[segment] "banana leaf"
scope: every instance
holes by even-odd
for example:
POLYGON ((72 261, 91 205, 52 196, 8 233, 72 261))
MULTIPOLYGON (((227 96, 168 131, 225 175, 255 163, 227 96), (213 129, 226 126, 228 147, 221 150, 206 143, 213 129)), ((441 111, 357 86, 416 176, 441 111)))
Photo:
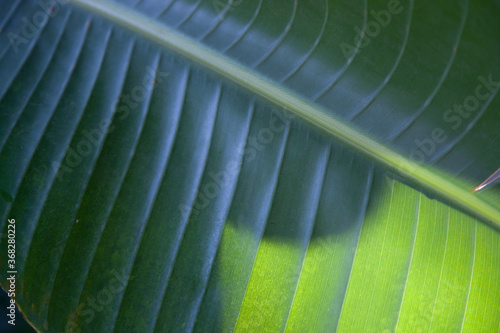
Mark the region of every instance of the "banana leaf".
POLYGON ((500 332, 500 189, 493 184, 477 193, 470 192, 500 166, 499 126, 500 122, 500 1, 447 1, 277 0, 120 0, 1 0, 0 5, 0 249, 0 284, 38 332, 500 332))

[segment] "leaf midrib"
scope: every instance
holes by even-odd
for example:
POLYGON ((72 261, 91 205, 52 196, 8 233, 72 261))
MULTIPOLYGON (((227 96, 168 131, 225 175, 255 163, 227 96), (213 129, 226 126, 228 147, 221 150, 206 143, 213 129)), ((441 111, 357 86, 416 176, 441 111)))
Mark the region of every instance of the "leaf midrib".
POLYGON ((65 0, 98 15, 106 18, 157 43, 182 56, 228 79, 243 88, 286 110, 291 114, 324 131, 334 138, 366 156, 375 162, 397 173, 408 180, 435 194, 439 197, 466 210, 481 219, 492 224, 495 228, 500 228, 500 211, 455 183, 441 176, 436 171, 418 164, 380 142, 334 116, 328 114, 324 108, 305 99, 297 94, 260 74, 176 31, 126 7, 108 1, 88 0, 65 0))

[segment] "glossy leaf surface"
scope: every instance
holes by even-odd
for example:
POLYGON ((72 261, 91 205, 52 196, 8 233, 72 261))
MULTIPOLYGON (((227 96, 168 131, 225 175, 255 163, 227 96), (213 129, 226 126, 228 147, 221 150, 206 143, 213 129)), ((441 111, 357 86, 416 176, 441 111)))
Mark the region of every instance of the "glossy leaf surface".
MULTIPOLYGON (((4 236, 11 218, 16 220, 16 301, 36 329, 43 332, 162 332, 179 331, 402 332, 435 331, 494 332, 500 330, 500 199, 497 187, 471 195, 470 191, 500 165, 498 138, 500 70, 500 3, 460 1, 452 7, 445 1, 396 2, 332 1, 173 1, 165 3, 150 0, 109 2, 74 0, 68 2, 0 1, 0 215, 4 236)), ((7 287, 7 255, 0 256, 1 286, 7 287)), ((5 236, 0 247, 8 248, 5 236)))

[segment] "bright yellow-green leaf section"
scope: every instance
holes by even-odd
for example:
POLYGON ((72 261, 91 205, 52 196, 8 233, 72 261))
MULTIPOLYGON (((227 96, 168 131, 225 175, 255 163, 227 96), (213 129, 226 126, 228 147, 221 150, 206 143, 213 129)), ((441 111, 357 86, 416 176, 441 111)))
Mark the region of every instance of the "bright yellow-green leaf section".
POLYGON ((483 224, 398 182, 379 179, 376 184, 380 189, 377 198, 370 203, 360 231, 355 227, 323 238, 313 238, 306 247, 299 241, 263 239, 258 247, 249 281, 234 278, 243 276, 253 255, 249 250, 260 241, 248 232, 235 230, 231 223, 226 224, 218 256, 221 260, 219 278, 225 289, 222 296, 225 307, 223 331, 232 331, 236 317, 236 332, 262 332, 266 331, 309 332, 332 331, 335 326, 339 332, 458 332, 462 327, 464 332, 499 332, 500 304, 500 234, 483 224), (237 301, 245 287, 243 302, 241 309, 237 301))

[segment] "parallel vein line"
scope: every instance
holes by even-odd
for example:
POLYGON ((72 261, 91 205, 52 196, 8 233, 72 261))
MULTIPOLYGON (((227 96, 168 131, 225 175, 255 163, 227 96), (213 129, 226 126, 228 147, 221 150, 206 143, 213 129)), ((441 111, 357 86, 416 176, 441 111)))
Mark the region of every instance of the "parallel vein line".
MULTIPOLYGON (((5 143, 11 135, 13 130, 17 125, 25 110, 28 103, 31 99, 36 90, 39 89, 39 86, 43 79, 46 75, 47 70, 51 65, 56 51, 60 44, 61 39, 64 34, 64 29, 68 21, 69 16, 68 12, 64 18, 62 26, 63 28, 59 30, 59 34, 53 44, 54 46, 52 52, 39 76, 34 84, 32 89, 29 93, 24 100, 22 105, 20 108, 21 111, 17 114, 17 118, 8 131, 8 133, 3 137, 5 138, 3 142, 0 142, 0 153, 3 149, 5 143)), ((18 68, 16 73, 12 77, 11 81, 9 82, 9 86, 20 73, 28 58, 27 56, 24 61, 22 65, 18 68)), ((36 42, 32 43, 32 46, 38 42, 38 38, 41 34, 41 31, 37 36, 36 42)), ((29 51, 28 55, 32 54, 34 47, 31 47, 29 51)), ((5 96, 0 96, 0 102, 2 98, 5 96)), ((8 92, 7 88, 4 92, 8 92)))
MULTIPOLYGON (((138 253, 144 240, 144 231, 148 226, 151 219, 151 214, 157 202, 159 192, 167 171, 168 165, 175 141, 175 138, 177 135, 180 123, 181 116, 187 89, 187 85, 189 80, 189 73, 186 69, 186 71, 184 79, 182 103, 179 104, 178 119, 175 129, 174 133, 172 134, 173 140, 172 144, 169 148, 168 155, 164 164, 158 187, 151 202, 152 202, 150 209, 148 209, 147 217, 145 219, 145 224, 141 232, 137 245, 130 263, 132 266, 129 270, 130 273, 135 266, 137 258, 138 253)), ((120 312, 123 307, 123 296, 122 296, 119 303, 117 313, 114 319, 113 327, 116 332, 116 321, 119 316, 120 312)), ((128 274, 126 278, 125 287, 121 294, 125 295, 129 287, 128 281, 129 283, 130 274, 128 274)))
MULTIPOLYGON (((17 193, 24 177, 28 169, 39 146, 44 133, 49 123, 51 118, 53 117, 53 113, 57 107, 57 102, 55 105, 54 109, 51 110, 52 114, 47 121, 37 140, 35 149, 32 150, 31 154, 28 159, 27 163, 24 163, 22 172, 18 182, 14 186, 13 193, 12 197, 17 197, 17 193)), ((57 45, 54 49, 48 62, 34 89, 31 91, 29 99, 27 99, 23 107, 23 111, 19 115, 14 126, 10 130, 8 135, 9 139, 12 131, 16 126, 19 120, 24 112, 26 105, 31 98, 34 93, 38 88, 40 83, 46 75, 46 72, 52 63, 52 59, 55 52, 53 52, 57 49, 57 45)), ((10 215, 14 202, 11 203, 8 203, 7 215, 6 216, 10 215)), ((64 91, 68 82, 69 82, 69 78, 67 77, 61 88, 64 91)), ((0 222, 0 228, 3 228, 5 224, 5 219, 3 218, 0 222)), ((57 95, 58 102, 63 94, 62 93, 57 95)), ((69 14, 65 19, 65 25, 69 17, 69 14)), ((59 37, 57 44, 58 46, 62 33, 59 37)), ((7 139, 5 142, 9 141, 7 139)))
POLYGON ((320 42, 324 34, 325 30, 328 20, 329 7, 328 6, 328 0, 325 0, 325 14, 321 28, 312 46, 300 62, 301 63, 297 66, 285 76, 282 80, 282 82, 286 82, 286 81, 300 70, 307 62, 316 49, 320 42))
POLYGON ((182 229, 182 233, 179 240, 176 245, 174 257, 172 261, 171 268, 169 272, 169 278, 163 289, 159 299, 161 299, 160 306, 155 314, 153 322, 154 322, 153 331, 157 330, 159 315, 163 307, 165 300, 166 293, 168 289, 169 284, 171 275, 175 269, 178 261, 180 251, 184 238, 186 230, 189 226, 189 221, 191 214, 192 209, 198 192, 202 184, 204 174, 206 170, 208 159, 208 157, 213 138, 214 129, 216 125, 216 120, 221 96, 222 92, 222 88, 219 84, 216 89, 217 100, 214 107, 215 109, 211 126, 211 132, 210 137, 205 154, 203 164, 203 170, 200 174, 199 178, 197 181, 196 192, 194 192, 194 196, 189 209, 190 210, 185 223, 182 229))
MULTIPOLYGON (((18 9, 21 2, 21 0, 16 0, 16 3, 12 6, 10 10, 7 14, 2 23, 0 23, 0 34, 3 33, 3 30, 5 27, 10 21, 14 16, 14 14, 17 10, 18 9)), ((1 61, 3 57, 7 52, 7 51, 11 48, 7 47, 3 49, 3 50, 0 54, 0 61, 1 61)))
POLYGON ((292 13, 290 18, 284 30, 278 38, 274 43, 270 50, 259 59, 257 61, 252 67, 257 68, 263 64, 266 60, 270 58, 273 53, 278 49, 282 42, 288 34, 294 22, 296 16, 297 8, 297 4, 298 0, 294 0, 292 13))
POLYGON ((434 313, 438 298, 442 279, 443 272, 446 260, 447 249, 448 243, 449 234, 450 214, 450 207, 447 207, 448 215, 447 213, 446 234, 446 238, 445 242, 443 258, 441 266, 440 274, 438 282, 438 286, 435 299, 434 298, 434 303, 433 308, 431 314, 431 320, 429 326, 429 331, 431 330, 434 317, 434 313))
MULTIPOLYGON (((198 38, 200 41, 205 39, 206 37, 207 36, 214 32, 220 25, 223 21, 223 19, 225 16, 232 8, 234 0, 229 0, 228 4, 226 5, 222 11, 223 12, 218 13, 218 16, 220 16, 220 18, 216 20, 215 24, 214 24, 209 28, 198 38)), ((216 1, 220 1, 218 0, 213 0, 216 1)))
MULTIPOLYGON (((81 207, 82 202, 82 198, 84 195, 89 184, 90 179, 92 174, 90 173, 86 175, 82 188, 80 195, 77 201, 78 203, 74 210, 74 215, 75 217, 81 207)), ((91 163, 90 170, 94 170, 96 164, 102 151, 105 142, 109 132, 106 133, 98 149, 97 154, 91 163)), ((127 68, 129 67, 133 45, 128 47, 128 50, 124 51, 128 53, 127 60, 128 58, 127 68)), ((67 248, 67 242, 70 232, 67 236, 61 258, 64 256, 65 251, 67 248)), ((108 32, 107 44, 109 42, 113 34, 112 30, 108 32)), ((125 79, 125 75, 121 84, 121 89, 122 91, 125 79)), ((59 273, 60 266, 59 264, 56 275, 59 273)), ((85 273, 85 280, 88 273, 88 269, 85 273)), ((66 149, 70 149, 69 143, 66 149)), ((72 318, 68 318, 68 320, 72 320, 72 318)), ((101 59, 104 60, 105 56, 101 59)), ((81 290, 80 292, 80 298, 81 296, 81 290)), ((79 298, 78 302, 81 300, 79 298)), ((118 100, 115 101, 118 103, 118 100)), ((83 284, 82 287, 83 290, 83 284)))
POLYGON ((196 13, 202 2, 202 0, 198 0, 198 1, 194 7, 189 14, 176 25, 176 29, 177 27, 178 29, 188 21, 192 18, 192 16, 196 13))
POLYGON ((366 214, 372 192, 373 186, 374 168, 372 164, 369 169, 366 186, 365 194, 363 202, 363 206, 359 217, 360 223, 356 237, 356 247, 354 250, 354 254, 353 256, 349 273, 349 278, 343 296, 342 303, 337 322, 337 326, 335 328, 335 332, 338 331, 343 312, 346 299, 347 292, 351 283, 351 279, 353 272, 355 262, 358 255, 359 245, 366 217, 366 214))
MULTIPOLYGON (((258 237, 258 244, 260 244, 267 225, 269 221, 270 213, 275 199, 276 191, 279 179, 283 165, 283 161, 285 153, 289 138, 290 128, 290 123, 286 123, 284 131, 284 136, 282 145, 280 150, 280 154, 277 167, 276 177, 272 184, 274 185, 272 191, 272 195, 268 205, 264 224, 258 237)), ((252 277, 252 274, 250 274, 242 301, 244 303, 249 289, 248 286, 252 277)), ((258 253, 259 247, 257 247, 256 253, 254 259, 250 272, 254 272, 254 270, 258 253)), ((240 307, 236 321, 233 327, 237 327, 240 319, 241 307, 240 307)))
MULTIPOLYGON (((93 79, 93 81, 89 89, 89 93, 86 99, 82 108, 82 111, 75 127, 76 130, 82 118, 85 110, 88 105, 89 99, 94 88, 97 80, 98 74, 101 68, 105 54, 105 52, 103 52, 99 63, 99 67, 96 75, 93 79)), ((57 170, 52 177, 50 185, 49 184, 45 198, 49 194, 53 187, 57 174, 57 170)), ((68 140, 68 143, 65 148, 58 163, 62 164, 62 160, 67 153, 70 147, 71 141, 72 140, 68 140)), ((52 292, 54 286, 53 282, 51 288, 50 286, 49 299, 47 300, 48 308, 48 312, 50 311, 52 292)), ((109 43, 110 35, 110 31, 107 31, 106 33, 104 49, 106 49, 109 43)), ((54 270, 55 282, 60 266, 61 260, 59 260, 57 268, 54 270)), ((63 254, 67 244, 67 237, 64 241, 63 249, 62 250, 61 255, 63 254)), ((41 211, 44 209, 42 207, 41 211)), ((44 198, 44 202, 46 201, 44 198)))
POLYGON ((387 85, 390 81, 393 75, 398 67, 405 52, 411 28, 412 16, 413 12, 414 0, 410 0, 410 6, 408 12, 408 24, 401 48, 394 64, 384 80, 371 95, 364 105, 357 111, 349 117, 351 121, 356 118, 364 112, 374 101, 377 97, 387 85))
MULTIPOLYGON (((256 10, 254 12, 252 17, 240 34, 232 43, 225 47, 222 51, 222 53, 226 53, 246 36, 250 29, 253 25, 254 24, 256 19, 260 13, 260 8, 261 10, 263 0, 259 0, 256 10)), ((203 37, 205 38, 209 35, 205 36, 203 37)))
MULTIPOLYGON (((219 245, 221 241, 223 233, 223 230, 227 221, 227 217, 230 211, 232 202, 234 201, 234 197, 236 192, 241 171, 243 165, 244 155, 244 148, 238 162, 238 168, 237 172, 235 176, 236 177, 232 191, 226 211, 224 213, 224 221, 226 221, 222 226, 221 231, 217 240, 217 245, 215 254, 210 260, 210 266, 209 271, 203 285, 203 291, 199 299, 198 303, 196 307, 196 312, 194 316, 194 320, 191 329, 193 329, 197 318, 199 314, 200 308, 207 291, 207 286, 210 281, 210 278, 213 273, 214 269, 214 262, 218 251, 220 247, 219 245)), ((245 130, 245 142, 247 142, 248 136, 250 131, 251 123, 253 118, 255 106, 255 100, 252 100, 249 108, 249 112, 247 124, 245 130)))
POLYGON ((498 86, 491 95, 489 99, 485 102, 482 108, 477 113, 475 117, 468 125, 465 130, 460 133, 456 138, 450 141, 446 148, 438 154, 437 154, 428 161, 435 162, 440 160, 454 148, 458 142, 460 142, 469 132, 481 118, 481 117, 486 111, 491 103, 498 94, 499 90, 500 90, 500 86, 498 86))
POLYGON ((379 258, 377 265, 377 269, 375 277, 375 281, 370 298, 369 306, 368 307, 367 316, 365 319, 365 324, 363 330, 366 333, 366 326, 368 323, 368 317, 370 314, 370 312, 379 276, 381 263, 384 256, 385 242, 387 238, 387 234, 389 227, 391 219, 390 217, 392 212, 393 207, 394 191, 394 180, 391 183, 392 188, 391 189, 391 196, 388 210, 388 214, 385 221, 385 228, 379 258))
MULTIPOLYGON (((347 71, 349 67, 356 57, 358 52, 353 52, 347 60, 346 62, 340 69, 331 79, 329 83, 321 90, 312 97, 312 100, 316 102, 330 90, 343 76, 347 71)), ((368 7, 367 0, 364 0, 364 12, 363 10, 364 17, 363 26, 361 30, 365 32, 368 21, 368 7)), ((355 50, 359 49, 362 43, 363 38, 359 37, 355 46, 355 50)))
MULTIPOLYGON (((140 139, 144 127, 147 111, 147 105, 142 107, 145 109, 144 114, 139 120, 139 124, 132 147, 131 152, 127 157, 124 168, 117 185, 114 191, 113 196, 111 199, 111 203, 108 207, 103 220, 103 224, 96 243, 91 245, 93 247, 88 252, 92 253, 92 255, 85 272, 83 272, 85 277, 82 284, 82 288, 79 292, 79 296, 77 304, 79 304, 83 295, 83 291, 85 290, 85 286, 88 282, 90 272, 95 259, 96 254, 102 239, 103 232, 106 228, 109 217, 115 208, 116 200, 119 196, 125 179, 127 175, 140 139)), ((149 90, 148 102, 149 104, 149 98, 153 89, 149 90)), ((133 52, 129 52, 129 62, 133 52)), ((102 149, 104 145, 105 140, 103 140, 102 149)), ((92 168, 93 173, 96 169, 92 168)), ((137 46, 134 44, 133 49, 137 46)))
POLYGON ((175 4, 176 0, 173 0, 165 6, 155 18, 159 20, 160 20, 161 17, 167 13, 174 4, 175 4))
MULTIPOLYGON (((392 141, 400 137, 411 125, 415 123, 419 116, 424 112, 434 99, 437 94, 440 90, 443 84, 448 76, 452 66, 454 63, 456 55, 456 52, 452 52, 450 57, 444 70, 437 84, 431 93, 427 98, 422 105, 403 126, 400 127, 398 131, 388 136, 387 139, 388 141, 392 141)), ((464 12, 455 43, 457 46, 457 51, 463 33, 463 29, 467 20, 468 14, 468 5, 464 12)))
MULTIPOLYGON (((71 74, 65 77, 65 79, 60 89, 60 94, 53 94, 58 97, 56 101, 52 110, 51 109, 51 114, 48 118, 40 135, 37 140, 35 150, 34 148, 28 161, 23 165, 24 169, 22 172, 22 176, 19 177, 20 181, 16 185, 14 197, 17 197, 17 194, 28 171, 30 167, 35 164, 33 160, 36 155, 37 150, 41 149, 40 145, 41 145, 44 135, 51 121, 53 121, 54 116, 61 99, 64 94, 71 79, 71 75, 73 72, 71 74)), ((85 38, 87 34, 86 29, 83 33, 82 41, 78 47, 78 51, 76 54, 77 59, 84 44, 85 38)), ((31 240, 33 236, 32 232, 27 238, 26 258, 31 248, 31 240)), ((38 216, 35 218, 36 223, 34 225, 32 230, 36 230, 38 226, 39 220, 38 216)), ((23 266, 26 261, 18 264, 21 271, 24 267, 23 266)), ((8 215, 10 215, 10 212, 14 206, 14 202, 9 206, 9 211, 8 215)), ((38 211, 38 215, 40 214, 40 211, 38 211)))
POLYGON ((325 156, 322 168, 323 168, 322 181, 321 186, 317 189, 318 195, 316 199, 314 216, 312 218, 308 232, 307 241, 305 248, 304 254, 302 257, 299 274, 296 281, 293 293, 292 300, 290 301, 288 313, 283 331, 286 331, 287 325, 288 325, 296 295, 297 295, 298 288, 302 274, 304 265, 306 260, 310 242, 317 219, 317 215, 319 206, 321 201, 321 196, 327 174, 328 165, 331 152, 331 145, 328 145, 327 151, 325 156))
POLYGON ((472 284, 475 266, 476 253, 477 245, 477 225, 478 221, 474 222, 475 228, 474 228, 473 249, 473 255, 472 259, 470 272, 471 272, 470 276, 468 289, 466 299, 466 303, 463 316, 462 319, 461 330, 459 331, 463 332, 466 317, 468 308, 470 295, 472 287, 472 284))
POLYGON ((332 115, 321 107, 280 85, 245 67, 233 60, 205 46, 166 26, 147 20, 143 15, 128 11, 119 5, 105 1, 101 2, 96 0, 69 0, 72 2, 106 18, 126 26, 130 30, 143 35, 152 40, 160 43, 186 58, 220 74, 243 88, 260 96, 274 104, 283 107, 299 117, 304 121, 325 131, 333 137, 367 156, 376 162, 391 169, 397 169, 399 174, 409 181, 417 184, 439 196, 450 203, 454 204, 495 225, 500 227, 500 213, 497 208, 473 195, 463 187, 431 171, 431 167, 426 167, 413 163, 408 157, 401 154, 332 115))
POLYGON ((421 205, 422 195, 423 194, 419 193, 417 209, 417 213, 414 230, 413 239, 412 249, 411 252, 408 266, 407 270, 407 274, 404 287, 399 310, 397 316, 397 321, 395 327, 394 332, 397 332, 400 316, 401 318, 401 313, 404 301, 410 273, 412 266, 413 259, 416 241, 418 230, 420 216, 421 210, 421 205))
MULTIPOLYGON (((143 222, 141 226, 137 243, 133 250, 133 252, 129 262, 126 267, 126 277, 124 283, 125 286, 118 296, 119 302, 116 307, 112 321, 112 323, 114 328, 126 290, 127 289, 131 270, 132 270, 135 259, 143 237, 147 222, 143 222)), ((164 149, 168 149, 161 163, 163 172, 155 177, 154 177, 152 185, 154 194, 152 196, 147 206, 145 214, 144 221, 148 221, 155 201, 161 184, 169 157, 172 150, 172 145, 164 149)), ((149 110, 151 104, 152 96, 154 92, 154 88, 149 90, 149 95, 146 101, 145 109, 149 110)), ((161 60, 161 56, 157 55, 155 61, 154 59, 155 64, 153 72, 158 72, 159 64, 161 60)), ((136 150, 141 139, 142 135, 142 128, 140 133, 139 133, 136 147, 134 147, 134 151, 136 150)), ((144 125, 147 121, 148 113, 146 112, 143 118, 144 125)), ((130 155, 134 156, 135 154, 130 155)), ((124 179, 126 179, 125 175, 124 179)))

